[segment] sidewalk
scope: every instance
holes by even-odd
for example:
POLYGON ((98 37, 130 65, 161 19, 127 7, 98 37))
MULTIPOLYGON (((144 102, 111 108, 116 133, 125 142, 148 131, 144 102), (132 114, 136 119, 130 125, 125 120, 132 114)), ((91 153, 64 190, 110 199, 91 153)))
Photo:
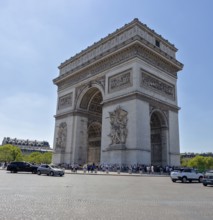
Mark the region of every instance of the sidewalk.
MULTIPOLYGON (((86 172, 85 174, 83 170, 79 170, 76 172, 72 172, 71 170, 65 169, 65 174, 80 175, 95 175, 112 176, 129 176, 142 177, 140 176, 147 177, 169 177, 169 175, 164 173, 163 174, 157 173, 152 174, 144 173, 140 174, 142 173, 131 173, 131 174, 127 172, 121 172, 119 173, 110 171, 110 172, 97 171, 97 173, 93 172, 86 172)), ((0 167, 0 171, 8 171, 4 168, 0 167)))
POLYGON ((93 172, 87 172, 87 170, 84 174, 84 171, 80 170, 76 171, 78 172, 74 172, 70 170, 65 169, 65 174, 82 175, 97 175, 114 176, 138 176, 138 177, 142 176, 149 177, 169 177, 169 175, 164 173, 165 174, 156 173, 152 174, 144 173, 140 174, 142 173, 131 173, 131 174, 127 172, 121 172, 119 173, 110 171, 110 172, 97 171, 97 172, 96 174, 93 170, 93 172))

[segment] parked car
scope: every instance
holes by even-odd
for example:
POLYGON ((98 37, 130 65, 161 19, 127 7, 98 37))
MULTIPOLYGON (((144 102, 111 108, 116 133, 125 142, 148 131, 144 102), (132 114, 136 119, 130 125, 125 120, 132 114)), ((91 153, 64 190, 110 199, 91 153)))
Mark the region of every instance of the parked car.
POLYGON ((174 182, 178 181, 178 180, 183 182, 183 183, 195 181, 202 182, 203 178, 203 174, 198 172, 197 170, 190 168, 183 168, 181 169, 172 171, 170 175, 172 181, 174 182))
POLYGON ((7 167, 7 171, 10 171, 11 173, 24 172, 28 172, 37 173, 37 170, 38 166, 30 164, 31 163, 23 162, 11 162, 7 167))
POLYGON ((65 174, 64 170, 57 167, 53 165, 42 164, 42 165, 38 167, 37 172, 38 175, 44 174, 52 176, 56 175, 63 176, 65 174))
POLYGON ((203 181, 203 185, 205 186, 209 185, 213 185, 213 170, 208 170, 210 171, 206 171, 204 175, 203 181))

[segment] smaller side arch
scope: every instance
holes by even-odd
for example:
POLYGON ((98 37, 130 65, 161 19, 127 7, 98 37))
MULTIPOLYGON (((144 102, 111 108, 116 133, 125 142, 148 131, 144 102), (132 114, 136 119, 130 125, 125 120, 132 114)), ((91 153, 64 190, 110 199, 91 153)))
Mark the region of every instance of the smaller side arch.
POLYGON ((166 114, 166 112, 165 114, 162 110, 158 109, 153 109, 150 113, 150 123, 151 121, 152 115, 155 114, 158 116, 162 127, 168 128, 168 118, 166 114))
POLYGON ((154 109, 150 114, 150 139, 151 147, 151 164, 155 166, 163 166, 167 165, 168 155, 168 120, 166 115, 162 110, 158 109, 154 109))

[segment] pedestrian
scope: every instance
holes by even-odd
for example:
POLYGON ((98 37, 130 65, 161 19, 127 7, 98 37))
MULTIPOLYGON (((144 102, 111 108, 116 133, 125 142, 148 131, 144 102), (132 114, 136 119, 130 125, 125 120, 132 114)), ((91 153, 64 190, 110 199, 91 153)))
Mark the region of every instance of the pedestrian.
POLYGON ((154 174, 154 166, 152 164, 151 169, 151 173, 154 174))

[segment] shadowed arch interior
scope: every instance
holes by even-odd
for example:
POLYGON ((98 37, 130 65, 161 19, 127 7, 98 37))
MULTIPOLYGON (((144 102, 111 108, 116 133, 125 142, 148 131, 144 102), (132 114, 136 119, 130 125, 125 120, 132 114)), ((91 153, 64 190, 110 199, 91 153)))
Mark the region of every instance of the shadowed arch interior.
POLYGON ((87 163, 93 164, 92 163, 98 164, 99 162, 100 164, 100 155, 101 137, 101 124, 97 122, 94 122, 89 126, 88 131, 88 142, 87 159, 87 163))
POLYGON ((83 97, 80 104, 80 108, 83 109, 93 111, 95 111, 93 110, 97 111, 101 113, 102 111, 101 103, 102 101, 102 95, 101 93, 97 88, 93 87, 94 88, 90 88, 83 97), (94 107, 97 106, 97 108, 94 107))
POLYGON ((163 164, 163 152, 164 154, 163 147, 163 140, 164 138, 162 134, 163 134, 163 128, 165 128, 166 124, 165 118, 163 116, 160 112, 156 111, 152 113, 150 121, 151 133, 151 164, 157 166, 162 166, 163 164))
POLYGON ((94 163, 96 164, 100 163, 101 145, 102 115, 102 106, 101 104, 103 100, 102 95, 99 89, 95 87, 92 87, 85 93, 80 103, 80 108, 86 111, 87 113, 88 120, 87 131, 87 149, 86 156, 87 154, 86 160, 85 162, 90 164, 94 163))

